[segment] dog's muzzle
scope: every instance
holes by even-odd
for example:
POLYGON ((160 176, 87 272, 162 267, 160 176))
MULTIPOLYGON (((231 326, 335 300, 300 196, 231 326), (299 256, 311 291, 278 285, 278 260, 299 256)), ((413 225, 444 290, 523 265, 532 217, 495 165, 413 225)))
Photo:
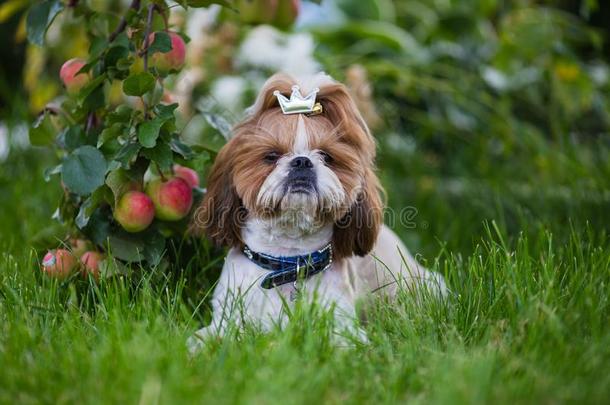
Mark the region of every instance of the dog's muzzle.
POLYGON ((309 158, 302 156, 297 156, 290 163, 290 170, 286 182, 286 192, 295 193, 310 193, 316 191, 316 176, 312 162, 309 158))

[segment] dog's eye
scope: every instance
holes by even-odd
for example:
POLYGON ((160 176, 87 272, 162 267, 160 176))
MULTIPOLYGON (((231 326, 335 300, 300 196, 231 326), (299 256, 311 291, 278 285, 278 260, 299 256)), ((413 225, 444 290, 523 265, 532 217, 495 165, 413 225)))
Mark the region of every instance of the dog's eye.
POLYGON ((263 157, 264 162, 269 163, 269 164, 277 162, 281 156, 280 153, 276 152, 277 151, 273 151, 268 153, 263 157))
POLYGON ((328 153, 323 151, 320 151, 320 154, 325 164, 332 164, 334 160, 332 156, 328 153))

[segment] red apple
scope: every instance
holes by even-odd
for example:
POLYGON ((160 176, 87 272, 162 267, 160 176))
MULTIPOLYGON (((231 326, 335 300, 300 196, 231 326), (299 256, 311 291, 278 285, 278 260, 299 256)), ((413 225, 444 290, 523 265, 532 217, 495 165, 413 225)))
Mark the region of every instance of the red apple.
POLYGON ((60 279, 66 279, 76 269, 77 265, 76 259, 71 252, 65 249, 58 249, 48 252, 44 257, 42 263, 42 270, 49 276, 60 279))
POLYGON ((185 180, 179 177, 175 177, 165 181, 159 179, 151 181, 146 187, 146 192, 153 201, 157 218, 168 221, 176 221, 185 217, 189 212, 193 202, 192 188, 185 180))
POLYGON ((190 168, 175 164, 173 167, 174 172, 177 177, 181 178, 187 182, 191 188, 199 187, 199 177, 196 171, 190 168))
POLYGON ((70 244, 72 253, 75 257, 79 257, 83 254, 90 248, 90 244, 86 240, 80 239, 70 239, 70 244))
POLYGON ((64 84, 69 94, 77 94, 90 80, 90 75, 87 73, 78 73, 86 63, 84 60, 75 58, 67 61, 63 64, 60 70, 60 79, 64 84))
POLYGON ((296 20, 298 16, 300 8, 300 0, 279 0, 277 11, 272 23, 275 26, 282 29, 286 29, 291 27, 296 20))
MULTIPOLYGON (((156 68, 160 73, 168 73, 171 71, 175 71, 179 70, 184 66, 186 53, 186 49, 184 41, 177 33, 171 32, 167 32, 170 38, 172 48, 168 53, 157 52, 153 53, 150 57, 151 66, 156 68)), ((152 33, 149 37, 149 44, 153 44, 156 33, 152 33)))
POLYGON ((99 279, 99 262, 105 257, 101 253, 94 251, 87 251, 81 256, 80 260, 83 266, 83 275, 91 274, 96 280, 99 279))
POLYGON ((276 14, 278 4, 278 0, 239 0, 237 3, 237 7, 241 21, 245 23, 258 24, 270 23, 276 14))
POLYGON ((153 202, 146 194, 139 191, 129 191, 122 196, 116 206, 114 213, 114 217, 127 232, 139 232, 147 228, 153 221, 155 213, 153 202))

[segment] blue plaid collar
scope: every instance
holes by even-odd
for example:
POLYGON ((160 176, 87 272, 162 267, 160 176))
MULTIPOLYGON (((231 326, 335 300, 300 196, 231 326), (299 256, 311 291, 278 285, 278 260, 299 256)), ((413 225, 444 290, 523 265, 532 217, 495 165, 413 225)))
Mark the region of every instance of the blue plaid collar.
POLYGON ((332 263, 333 254, 331 242, 324 247, 311 253, 306 255, 288 256, 280 256, 278 257, 252 251, 246 244, 242 250, 245 256, 251 261, 266 270, 271 272, 263 278, 260 284, 262 288, 269 289, 288 283, 293 283, 300 279, 305 279, 328 269, 332 263))

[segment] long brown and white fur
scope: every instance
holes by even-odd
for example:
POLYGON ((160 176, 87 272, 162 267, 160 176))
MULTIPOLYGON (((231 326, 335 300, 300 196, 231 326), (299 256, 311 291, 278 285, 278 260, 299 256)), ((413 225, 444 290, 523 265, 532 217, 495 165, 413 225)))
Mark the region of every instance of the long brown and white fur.
POLYGON ((330 268, 306 280, 303 287, 304 297, 313 297, 334 310, 338 334, 350 332, 362 341, 366 341, 366 334, 356 325, 356 301, 373 293, 393 297, 401 284, 411 287, 424 285, 441 294, 446 292, 442 276, 428 271, 416 262, 396 235, 382 223, 382 190, 375 172, 375 141, 345 86, 322 73, 306 79, 296 80, 284 74, 276 74, 265 83, 247 118, 235 128, 234 135, 219 153, 209 176, 206 195, 195 216, 195 226, 218 244, 230 247, 223 269, 212 299, 213 319, 210 325, 198 331, 187 343, 193 352, 210 336, 223 334, 227 325, 252 322, 265 329, 286 321, 285 305, 293 305, 289 297, 294 288, 292 283, 267 290, 259 286, 260 281, 268 272, 249 260, 241 251, 245 243, 254 251, 276 256, 306 255, 332 242, 334 258, 330 268), (274 93, 275 89, 288 96, 294 84, 299 85, 304 96, 316 87, 320 89, 317 98, 323 108, 323 114, 309 116, 302 114, 283 115, 274 93), (315 188, 310 192, 294 192, 289 183, 290 163, 297 157, 306 157, 312 162, 315 175, 315 188))

